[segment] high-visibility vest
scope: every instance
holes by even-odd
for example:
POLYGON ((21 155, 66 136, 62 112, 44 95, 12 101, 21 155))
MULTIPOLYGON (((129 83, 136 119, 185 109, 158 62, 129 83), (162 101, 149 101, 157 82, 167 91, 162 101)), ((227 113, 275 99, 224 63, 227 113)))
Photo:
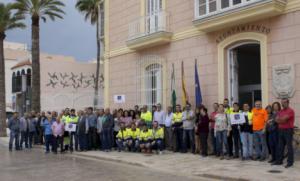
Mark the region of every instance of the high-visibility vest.
POLYGON ((151 122, 152 120, 152 113, 149 111, 145 112, 147 113, 142 112, 141 115, 141 119, 145 121, 146 122, 151 122))
POLYGON ((68 118, 67 116, 65 123, 72 123, 77 124, 78 122, 79 117, 77 116, 71 117, 73 116, 69 116, 68 118))
POLYGON ((62 122, 65 123, 66 123, 67 119, 71 116, 67 115, 63 115, 61 119, 62 122))
POLYGON ((131 129, 127 129, 127 133, 128 137, 132 138, 133 139, 137 139, 139 137, 140 133, 140 129, 138 128, 137 127, 135 131, 134 131, 130 128, 131 129))
POLYGON ((230 114, 233 113, 233 108, 231 107, 227 108, 225 108, 225 112, 226 114, 230 114))
POLYGON ((127 139, 128 138, 128 134, 127 129, 123 130, 121 128, 116 136, 118 139, 127 139))
POLYGON ((161 128, 153 129, 152 130, 153 139, 163 139, 164 137, 164 129, 160 127, 161 128))
POLYGON ((141 131, 139 136, 139 140, 142 141, 147 141, 153 139, 152 134, 152 130, 150 129, 147 130, 149 131, 141 131))
POLYGON ((182 122, 182 112, 177 113, 176 111, 174 114, 173 112, 173 117, 172 121, 173 125, 174 123, 178 123, 182 122))
POLYGON ((249 125, 252 125, 253 113, 251 112, 247 112, 248 122, 249 125))

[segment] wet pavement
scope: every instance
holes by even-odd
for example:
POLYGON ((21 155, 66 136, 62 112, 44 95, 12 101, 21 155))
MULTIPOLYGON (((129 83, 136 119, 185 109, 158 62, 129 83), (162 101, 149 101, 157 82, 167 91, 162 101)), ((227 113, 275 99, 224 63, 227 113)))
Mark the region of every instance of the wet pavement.
POLYGON ((85 159, 71 154, 46 154, 39 149, 40 148, 30 150, 9 152, 7 147, 0 143, 0 153, 1 157, 0 162, 0 181, 15 181, 19 180, 26 181, 123 181, 127 180, 134 181, 141 181, 139 180, 148 181, 160 180, 171 181, 180 181, 184 180, 189 181, 196 180, 200 180, 200 178, 189 178, 151 170, 147 168, 116 163, 89 158, 85 159))

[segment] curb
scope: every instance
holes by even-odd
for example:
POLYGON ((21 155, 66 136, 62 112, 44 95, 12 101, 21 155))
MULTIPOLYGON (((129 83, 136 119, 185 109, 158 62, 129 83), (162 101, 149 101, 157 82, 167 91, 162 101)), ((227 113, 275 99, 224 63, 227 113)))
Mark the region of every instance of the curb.
MULTIPOLYGON (((135 162, 124 160, 123 160, 116 158, 110 158, 103 156, 88 155, 80 153, 73 153, 73 155, 83 159, 88 158, 100 160, 113 162, 116 163, 128 164, 132 166, 137 166, 145 168, 147 168, 155 170, 157 168, 154 168, 146 164, 142 163, 135 162)), ((237 181, 249 181, 249 179, 242 178, 236 177, 221 176, 212 174, 208 174, 204 173, 202 174, 196 174, 190 175, 190 177, 197 178, 204 178, 216 180, 237 181)), ((182 174, 178 173, 173 173, 172 171, 168 170, 159 170, 166 173, 174 174, 178 175, 183 176, 182 174)))
POLYGON ((142 167, 147 168, 152 168, 146 165, 146 164, 135 162, 124 160, 123 160, 116 158, 110 158, 103 156, 88 155, 80 153, 73 152, 73 154, 71 155, 77 156, 89 158, 101 160, 105 161, 109 161, 117 163, 129 164, 129 165, 142 167))

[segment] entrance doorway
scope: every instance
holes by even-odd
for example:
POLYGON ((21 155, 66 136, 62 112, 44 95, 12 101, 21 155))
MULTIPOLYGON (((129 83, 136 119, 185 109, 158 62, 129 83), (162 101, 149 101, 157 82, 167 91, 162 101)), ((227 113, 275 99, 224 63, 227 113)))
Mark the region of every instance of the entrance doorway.
POLYGON ((228 52, 228 74, 229 90, 228 88, 230 103, 237 102, 241 105, 244 103, 249 103, 253 108, 255 100, 262 100, 261 81, 261 61, 260 44, 255 41, 252 42, 248 42, 237 44, 231 47, 228 52))

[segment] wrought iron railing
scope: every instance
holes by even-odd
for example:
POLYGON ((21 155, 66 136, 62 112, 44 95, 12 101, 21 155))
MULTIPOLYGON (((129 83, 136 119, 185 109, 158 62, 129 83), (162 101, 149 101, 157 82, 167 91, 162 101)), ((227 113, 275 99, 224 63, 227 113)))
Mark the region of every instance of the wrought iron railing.
POLYGON ((167 32, 169 31, 169 16, 167 12, 163 11, 159 11, 149 15, 141 17, 138 19, 129 24, 129 31, 128 40, 131 40, 137 38, 164 31, 167 32))

